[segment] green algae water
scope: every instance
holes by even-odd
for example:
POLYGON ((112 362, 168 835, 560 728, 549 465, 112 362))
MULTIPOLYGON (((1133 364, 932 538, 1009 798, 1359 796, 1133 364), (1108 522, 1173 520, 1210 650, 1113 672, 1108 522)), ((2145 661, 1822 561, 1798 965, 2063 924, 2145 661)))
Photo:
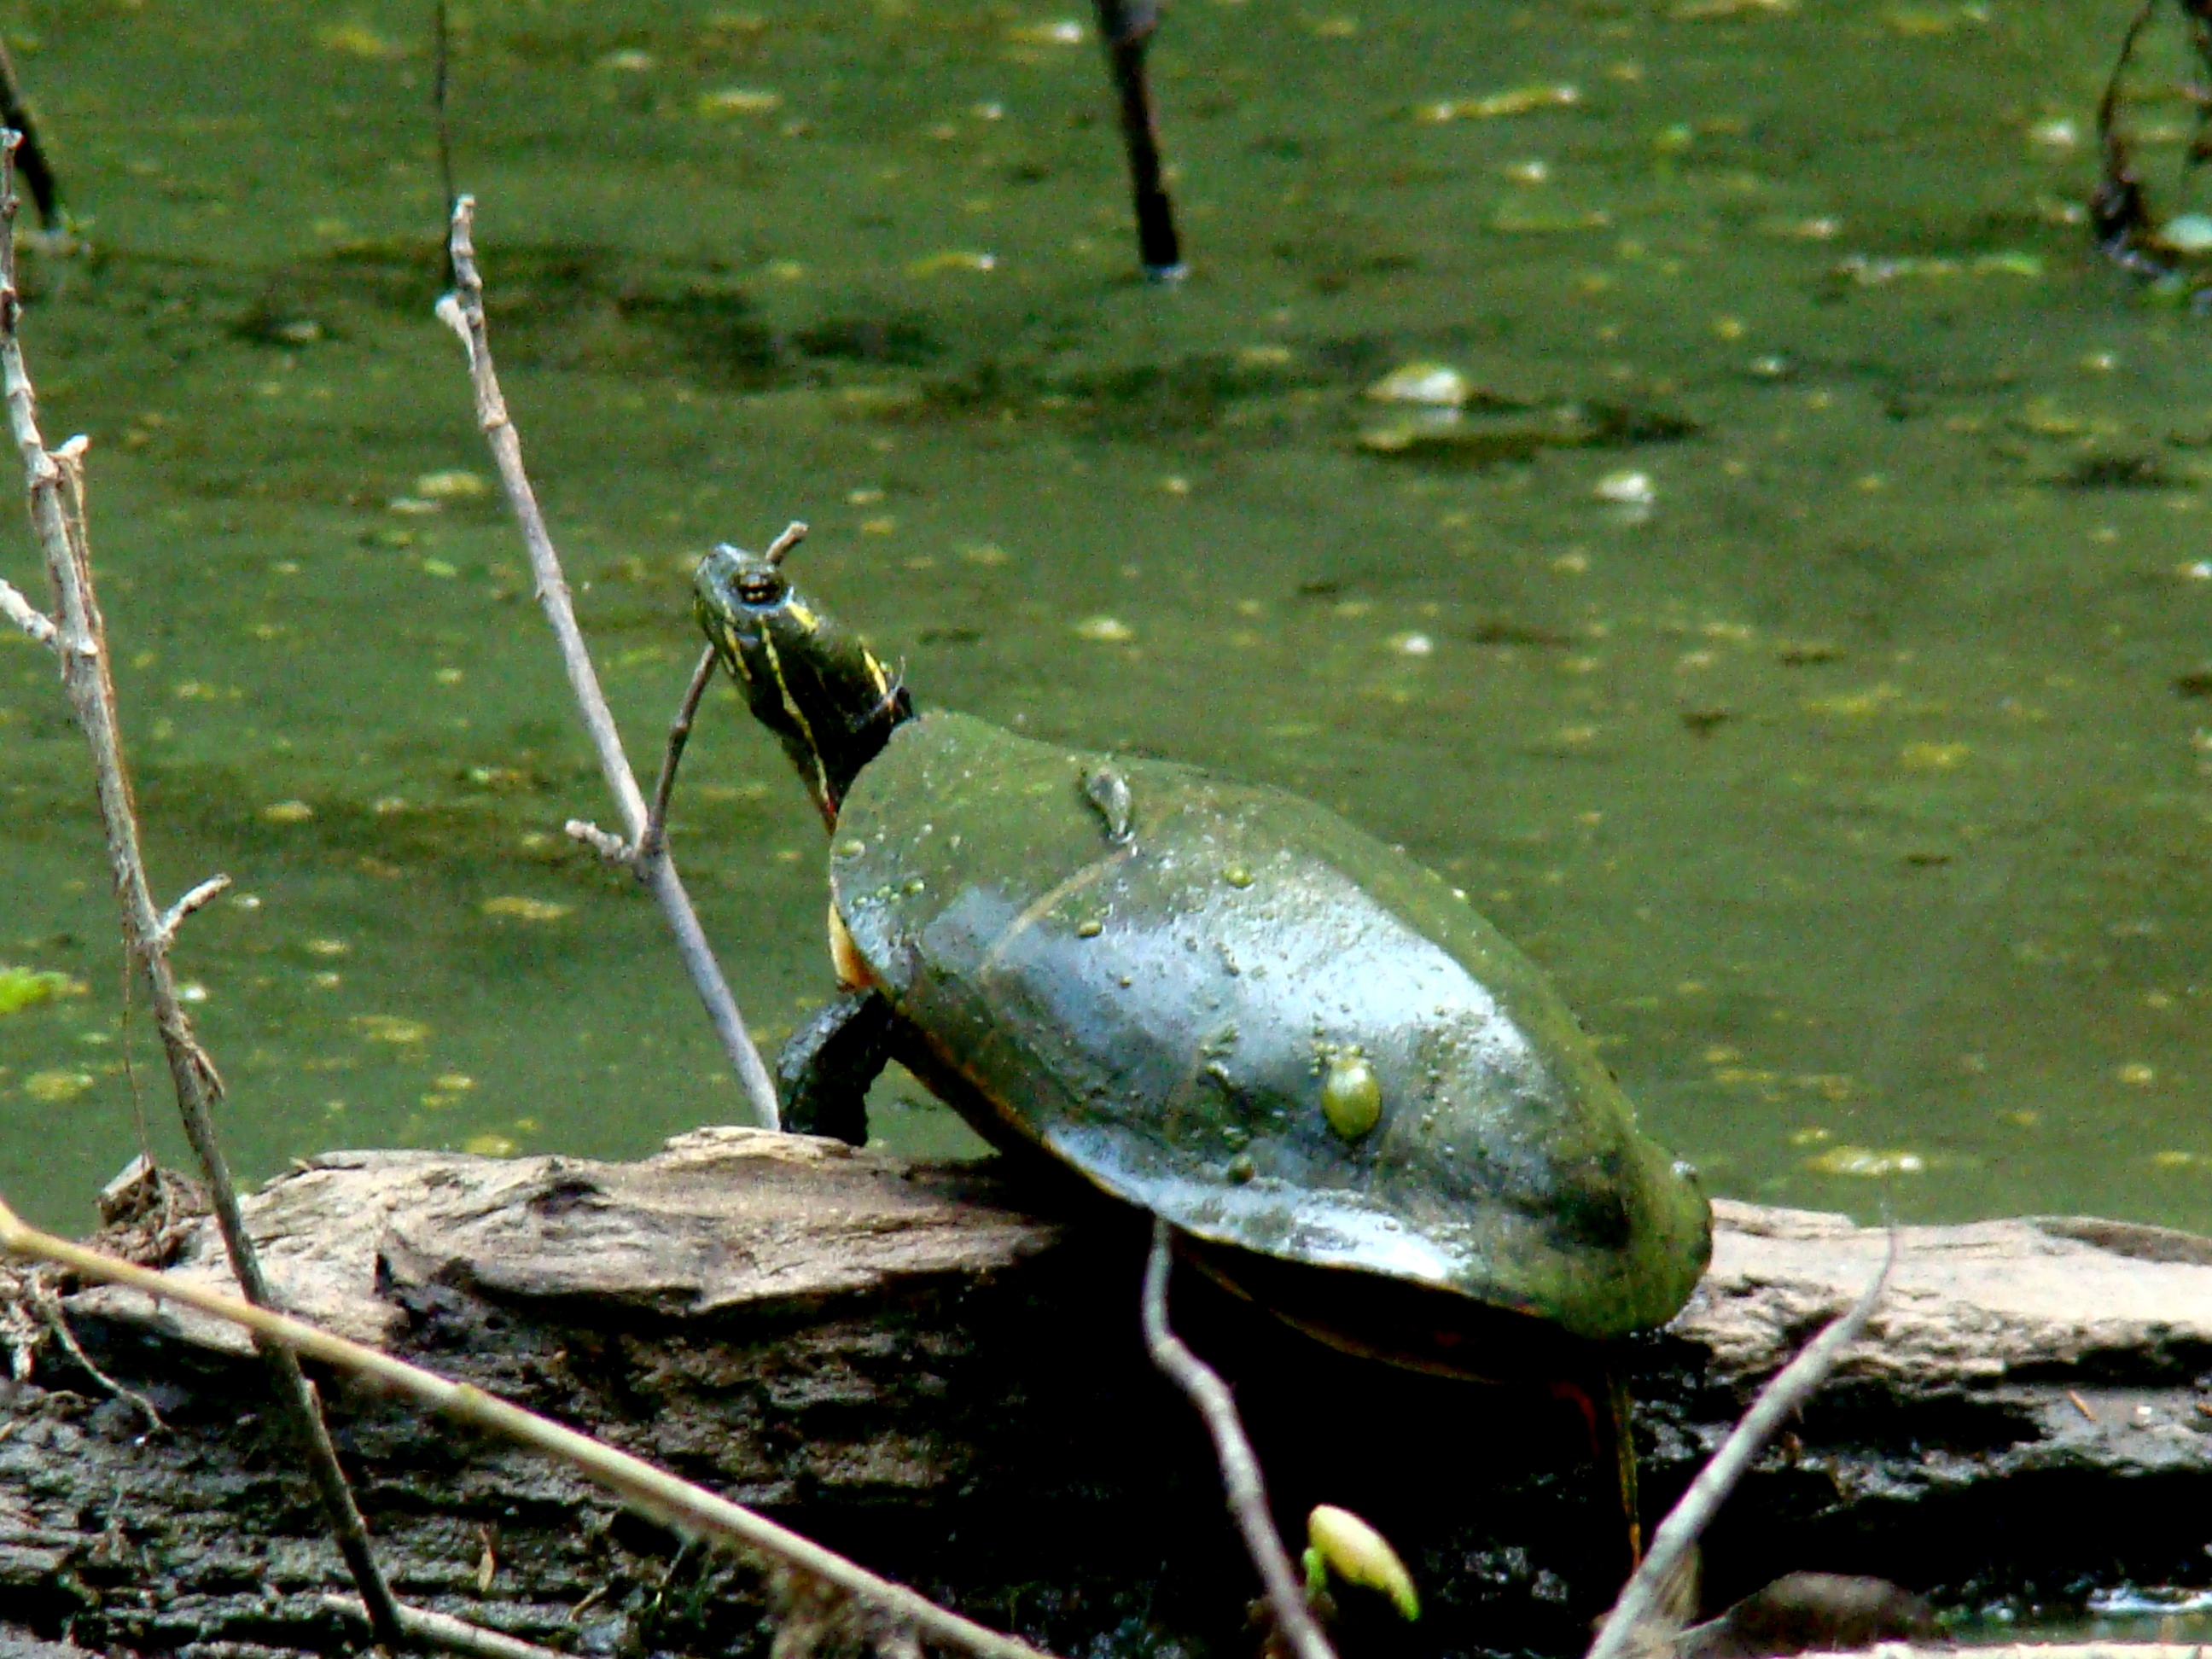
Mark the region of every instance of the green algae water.
MULTIPOLYGON (((935 702, 1054 740, 1176 757, 1307 793, 1435 866, 1555 973, 1653 1129, 1726 1194, 1919 1218, 2077 1210, 2212 1230, 2212 322, 2134 285, 2087 249, 2094 101, 2127 12, 2106 4, 1714 0, 1478 7, 1407 0, 1184 0, 1154 50, 1162 121, 1194 274, 1172 291, 1137 283, 1112 112, 1085 8, 1041 0, 811 4, 538 0, 459 14, 453 123, 507 396, 634 759, 648 774, 697 649, 687 577, 702 549, 810 520, 804 580, 935 702), (1461 401, 1456 417, 1364 394, 1419 364, 1461 401)), ((646 898, 563 836, 564 819, 610 817, 476 429, 458 345, 434 319, 441 213, 422 7, 180 0, 15 1, 0 16, 91 253, 27 259, 27 340, 50 438, 90 434, 93 535, 157 890, 171 896, 218 869, 237 884, 188 926, 178 960, 228 1090, 223 1129, 247 1176, 329 1146, 401 1144, 624 1157, 743 1109, 646 898)), ((85 1224, 93 1190, 143 1145, 180 1157, 144 1010, 127 1007, 83 754, 43 653, 0 639, 0 1190, 41 1220, 85 1224)), ((748 1016, 770 1047, 827 994, 823 836, 780 751, 719 690, 691 745, 673 844, 748 1016)), ((895 1147, 973 1151, 957 1122, 893 1079, 875 1121, 895 1147)), ((0 574, 44 593, 20 514, 0 574)), ((2144 133, 2161 166, 2185 131, 2144 133)))

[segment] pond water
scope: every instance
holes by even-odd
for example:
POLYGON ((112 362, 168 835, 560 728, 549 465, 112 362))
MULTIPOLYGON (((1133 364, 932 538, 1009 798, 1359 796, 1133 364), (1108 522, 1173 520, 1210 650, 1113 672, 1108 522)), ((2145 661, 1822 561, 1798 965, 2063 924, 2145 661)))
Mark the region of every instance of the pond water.
MULTIPOLYGON (((453 144, 478 229, 507 392, 632 751, 649 766, 696 648, 686 575, 702 547, 811 520, 803 578, 938 702, 1060 740, 1182 757, 1316 796, 1439 868, 1559 976, 1656 1133, 1734 1195, 1917 1218, 2077 1210, 2212 1230, 2211 326, 2094 258, 2077 206, 2094 180, 2093 107, 2127 12, 2086 0, 1599 0, 1537 7, 1413 0, 1184 0, 1154 52, 1164 135, 1194 269, 1179 289, 1136 282, 1117 143, 1088 15, 1075 4, 535 0, 459 15, 453 144), (1476 395, 1457 432, 1419 432, 1362 389, 1413 362, 1451 365, 1476 395)), ((565 817, 608 815, 475 428, 457 345, 433 318, 441 210, 423 6, 10 0, 0 19, 94 252, 32 262, 27 335, 50 434, 91 434, 94 539, 157 885, 169 894, 222 869, 237 887, 190 925, 179 959, 229 1091, 224 1128, 247 1175, 331 1146, 416 1144, 625 1156, 743 1109, 646 900, 561 836, 565 817)), ((126 1012, 82 749, 41 653, 0 641, 0 963, 65 975, 71 993, 0 1016, 0 1192, 64 1225, 141 1143, 177 1155, 144 1012, 126 1012)), ((718 691, 689 762, 674 844, 747 1013, 771 1044, 826 994, 822 834, 780 752, 718 691)), ((966 1132, 895 1079, 877 1120, 894 1146, 957 1150, 966 1132)), ((27 534, 0 547, 0 575, 42 592, 27 534)))

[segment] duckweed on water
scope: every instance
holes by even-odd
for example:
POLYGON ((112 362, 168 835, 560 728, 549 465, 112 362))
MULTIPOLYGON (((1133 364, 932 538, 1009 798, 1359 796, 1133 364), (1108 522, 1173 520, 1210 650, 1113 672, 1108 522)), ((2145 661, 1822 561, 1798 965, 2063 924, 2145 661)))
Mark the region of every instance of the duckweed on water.
POLYGON ((64 972, 0 964, 0 1016, 63 998, 82 996, 88 991, 86 984, 64 972))
MULTIPOLYGON (((1096 57, 1075 13, 958 21, 932 2, 878 13, 813 3, 735 23, 657 0, 605 15, 554 1, 561 18, 480 17, 457 129, 465 167, 497 164, 479 227, 507 389, 635 758, 649 770, 689 660, 682 562, 805 515, 826 588, 866 581, 883 649, 921 698, 1079 746, 1142 749, 1298 789, 1410 848, 1557 972, 1654 1132, 1747 1198, 1832 1204, 1857 1191, 1914 1218, 2059 1210, 2212 1227, 2212 1184, 2152 1151, 2197 1153, 2212 1003, 2212 739, 2198 692, 2212 578, 2203 551, 2212 375, 2204 320, 2144 295, 2087 250, 2099 7, 1796 9, 1710 0, 1588 15, 1370 0, 1357 16, 1230 6, 1181 11, 1159 61, 1194 272, 1171 295, 1134 283, 1096 57), (1450 370, 1440 406, 1362 395, 1413 368, 1450 370), (1373 447, 1359 436, 1439 406, 1462 421, 1373 447), (1642 474, 1657 504, 1593 495, 1609 473, 1642 474), (1846 1146, 1871 1160, 1841 1175, 1804 1164, 1846 1146), (590 118, 550 133, 541 114, 583 97, 590 118), (1830 1139, 1790 1144, 1815 1107, 1830 1139), (1512 64, 1486 86, 1452 65, 1512 64)), ((96 265, 28 260, 33 341, 55 425, 94 434, 95 540, 158 885, 227 869, 264 902, 194 916, 179 965, 216 993, 195 1014, 234 1084, 241 1174, 264 1176, 333 1138, 322 1116, 264 1109, 343 1054, 348 1142, 489 1138, 614 1157, 734 1110, 736 1098, 635 885, 565 841, 564 819, 606 814, 495 495, 451 342, 433 324, 439 197, 419 127, 420 19, 380 0, 329 29, 271 27, 241 59, 210 0, 175 0, 117 26, 93 8, 42 23, 37 74, 100 228, 96 265), (354 1011, 438 1009, 437 1031, 398 1042, 348 1024, 354 1011), (483 914, 486 895, 569 907, 559 920, 483 914)), ((702 714, 675 811, 675 849, 748 1011, 787 1011, 820 978, 820 838, 765 745, 718 694, 702 714)), ((66 1006, 125 1040, 82 763, 42 659, 0 651, 7 957, 88 986, 66 1006)), ((51 1194, 67 1226, 133 1139, 124 1091, 88 1088, 58 1134, 0 1136, 0 1186, 51 1194)), ((52 1012, 28 1007, 5 1024, 9 1077, 95 1075, 52 1012)))

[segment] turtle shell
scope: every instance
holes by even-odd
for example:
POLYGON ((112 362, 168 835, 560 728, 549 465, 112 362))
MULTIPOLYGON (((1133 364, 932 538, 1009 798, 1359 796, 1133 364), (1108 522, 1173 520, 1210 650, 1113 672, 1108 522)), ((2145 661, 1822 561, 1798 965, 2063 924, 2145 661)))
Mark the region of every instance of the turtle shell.
POLYGON ((1710 1209, 1691 1172, 1636 1130, 1632 1108, 1544 974, 1433 872, 1310 801, 1173 763, 1077 751, 1032 741, 958 714, 931 712, 900 726, 851 787, 832 843, 832 901, 870 974, 937 1061, 973 1089, 984 1133, 1038 1146, 1113 1196, 1154 1212, 1199 1239, 1310 1267, 1346 1268, 1451 1292, 1601 1340, 1662 1324, 1683 1305, 1710 1254, 1710 1209))

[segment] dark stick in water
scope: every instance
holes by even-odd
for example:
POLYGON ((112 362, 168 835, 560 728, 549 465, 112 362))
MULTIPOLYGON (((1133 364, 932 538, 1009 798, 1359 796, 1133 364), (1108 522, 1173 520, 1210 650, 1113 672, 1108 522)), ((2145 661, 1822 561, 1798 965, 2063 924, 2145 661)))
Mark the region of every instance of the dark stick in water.
MULTIPOLYGON (((450 23, 447 0, 437 0, 434 9, 433 35, 432 102, 441 196, 441 227, 449 226, 457 198, 450 131, 450 23)), ((441 236, 447 289, 458 287, 449 236, 441 236)))
POLYGON ((1119 118, 1128 161, 1141 260, 1147 278, 1172 283, 1186 275, 1170 198, 1165 187, 1145 64, 1146 46, 1159 21, 1159 0, 1096 0, 1098 24, 1117 95, 1119 118))
MULTIPOLYGON (((2120 118, 2125 75, 2144 32, 2154 16, 2162 0, 2146 0, 2126 29, 2097 111, 2101 177, 2087 204, 2092 234, 2097 246, 2118 264, 2152 280, 2172 276, 2186 267, 2191 252, 2168 240, 2164 222, 2153 207, 2123 132, 2120 118)), ((2176 0, 2187 23, 2191 47, 2202 68, 2212 74, 2212 0, 2176 0)), ((2212 100, 2195 93, 2198 130, 2185 155, 2185 167, 2194 167, 2212 159, 2212 100)))
POLYGON ((0 43, 0 125, 19 135, 13 164, 15 172, 29 191, 44 228, 51 232, 63 228, 57 181, 43 149, 9 55, 0 43))

